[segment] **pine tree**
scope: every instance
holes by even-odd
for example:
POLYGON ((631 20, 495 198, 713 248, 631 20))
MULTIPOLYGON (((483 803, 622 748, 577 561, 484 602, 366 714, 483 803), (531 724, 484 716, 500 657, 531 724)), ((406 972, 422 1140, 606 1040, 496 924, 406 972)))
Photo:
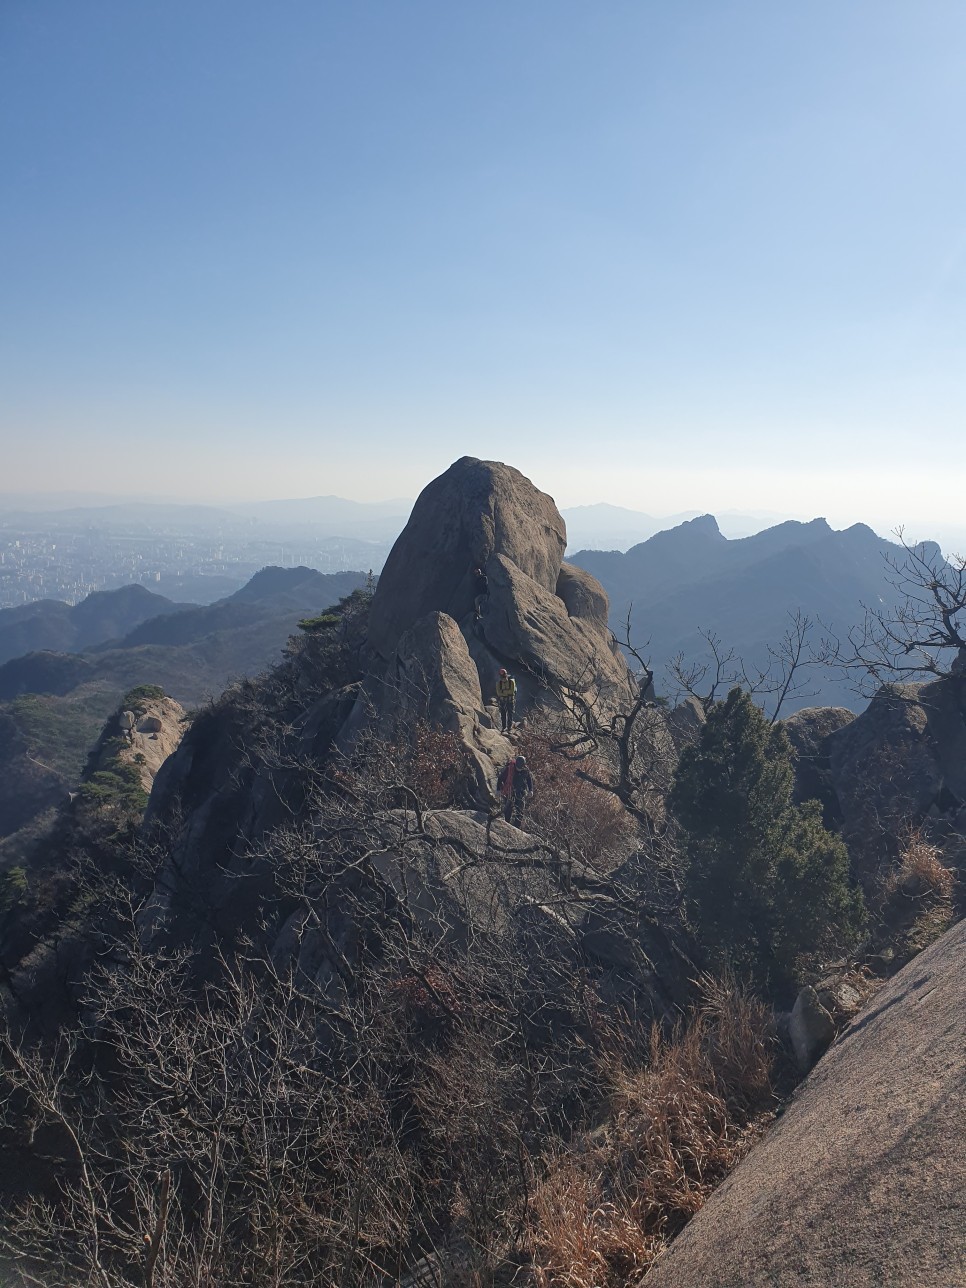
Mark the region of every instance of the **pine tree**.
POLYGON ((849 884, 847 852, 842 842, 824 828, 816 801, 797 808, 792 799, 793 775, 790 744, 780 726, 769 724, 747 694, 735 687, 724 702, 712 707, 698 744, 683 753, 671 792, 669 804, 682 830, 687 861, 685 894, 691 920, 712 961, 750 973, 777 989, 791 984, 805 959, 853 942, 862 927, 862 898, 849 884))

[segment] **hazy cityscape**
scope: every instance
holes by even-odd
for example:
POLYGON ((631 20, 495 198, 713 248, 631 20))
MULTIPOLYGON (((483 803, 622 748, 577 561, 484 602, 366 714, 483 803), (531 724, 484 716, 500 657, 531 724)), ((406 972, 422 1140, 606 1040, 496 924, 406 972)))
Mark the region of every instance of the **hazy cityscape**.
POLYGON ((326 573, 354 569, 380 571, 390 543, 329 535, 311 528, 289 529, 227 514, 200 521, 187 518, 147 519, 128 514, 119 506, 119 513, 106 518, 103 511, 0 515, 0 609, 45 599, 58 599, 74 605, 93 592, 138 583, 180 602, 209 603, 240 588, 256 571, 268 565, 283 567, 307 566, 326 573))

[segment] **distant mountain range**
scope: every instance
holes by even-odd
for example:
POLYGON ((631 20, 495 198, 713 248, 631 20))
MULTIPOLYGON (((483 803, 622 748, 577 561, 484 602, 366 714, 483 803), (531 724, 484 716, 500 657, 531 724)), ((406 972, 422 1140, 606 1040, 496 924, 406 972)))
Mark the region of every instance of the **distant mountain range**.
MULTIPOLYGON (((778 643, 788 625, 789 614, 799 611, 842 635, 863 618, 863 604, 878 606, 896 599, 884 556, 903 558, 903 549, 861 524, 837 532, 822 518, 806 523, 788 521, 742 539, 727 540, 713 516, 704 515, 662 532, 624 552, 581 550, 569 558, 598 578, 610 595, 612 628, 620 635, 630 610, 632 642, 647 653, 657 669, 659 689, 661 670, 677 654, 693 660, 708 655, 702 631, 710 630, 751 665, 766 664, 768 645, 778 643)), ((839 675, 815 670, 810 675, 812 696, 793 702, 787 710, 806 705, 843 705, 859 711, 865 705, 839 675)))
POLYGON ((365 583, 364 573, 322 574, 309 568, 265 568, 234 594, 208 606, 179 605, 135 585, 92 595, 74 607, 50 601, 0 611, 0 641, 4 661, 0 668, 0 837, 28 824, 38 813, 60 799, 79 778, 89 747, 123 694, 141 684, 157 685, 189 707, 221 692, 230 681, 259 673, 273 662, 302 617, 315 615, 365 583))
MULTIPOLYGON (((587 549, 624 551, 658 533, 700 516, 701 511, 694 510, 668 516, 657 517, 644 512, 604 503, 570 507, 560 511, 567 525, 568 551, 587 549)), ((784 519, 784 515, 765 511, 746 512, 730 511, 718 516, 720 528, 730 538, 743 538, 784 519)))

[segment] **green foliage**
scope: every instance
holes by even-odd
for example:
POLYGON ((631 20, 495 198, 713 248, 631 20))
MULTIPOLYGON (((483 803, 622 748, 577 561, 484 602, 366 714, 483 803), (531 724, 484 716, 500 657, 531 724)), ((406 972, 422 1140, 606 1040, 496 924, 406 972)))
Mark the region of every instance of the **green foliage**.
POLYGON ((309 632, 329 629, 338 625, 342 618, 336 613, 328 612, 317 616, 300 620, 298 624, 298 629, 309 632))
POLYGON ((121 702, 122 708, 133 708, 144 702, 163 699, 165 695, 164 689, 156 684, 142 684, 133 688, 125 694, 121 702))
POLYGON ((66 697, 38 694, 24 694, 11 701, 6 707, 25 741, 31 755, 72 782, 79 777, 87 755, 113 705, 113 698, 98 688, 84 689, 66 697))
POLYGON ((27 875, 23 867, 15 865, 0 876, 0 915, 4 915, 14 909, 23 899, 27 891, 28 885, 27 875))
POLYGON ((365 588, 357 588, 319 615, 303 619, 298 622, 299 629, 308 633, 329 630, 340 625, 346 632, 362 615, 367 614, 374 590, 375 580, 370 572, 365 588))
POLYGON ((96 771, 80 786, 78 795, 84 804, 98 806, 109 806, 120 810, 126 814, 141 814, 147 806, 148 796, 143 787, 139 770, 135 764, 121 762, 115 759, 108 762, 108 767, 96 771))
POLYGON ((735 687, 724 702, 712 708, 698 743, 683 753, 670 796, 670 805, 683 831, 687 863, 685 894, 691 919, 712 959, 748 972, 777 989, 793 983, 809 960, 852 943, 862 929, 864 911, 860 894, 849 884, 847 852, 842 842, 824 828, 817 801, 796 807, 792 799, 793 775, 790 746, 782 728, 769 724, 747 695, 735 687))

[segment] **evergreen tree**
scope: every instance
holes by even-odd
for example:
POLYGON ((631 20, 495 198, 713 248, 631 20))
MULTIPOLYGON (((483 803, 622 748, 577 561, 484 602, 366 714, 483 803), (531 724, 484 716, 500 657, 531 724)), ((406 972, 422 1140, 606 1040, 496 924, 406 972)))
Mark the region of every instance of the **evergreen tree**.
POLYGON ((770 725, 746 693, 736 688, 710 712, 698 744, 683 753, 670 794, 670 806, 682 830, 687 861, 685 892, 690 915, 704 947, 719 964, 727 963, 779 988, 792 982, 804 959, 853 942, 862 927, 862 898, 849 884, 847 852, 842 842, 824 828, 817 801, 796 808, 792 798, 793 776, 790 745, 781 726, 770 725))

